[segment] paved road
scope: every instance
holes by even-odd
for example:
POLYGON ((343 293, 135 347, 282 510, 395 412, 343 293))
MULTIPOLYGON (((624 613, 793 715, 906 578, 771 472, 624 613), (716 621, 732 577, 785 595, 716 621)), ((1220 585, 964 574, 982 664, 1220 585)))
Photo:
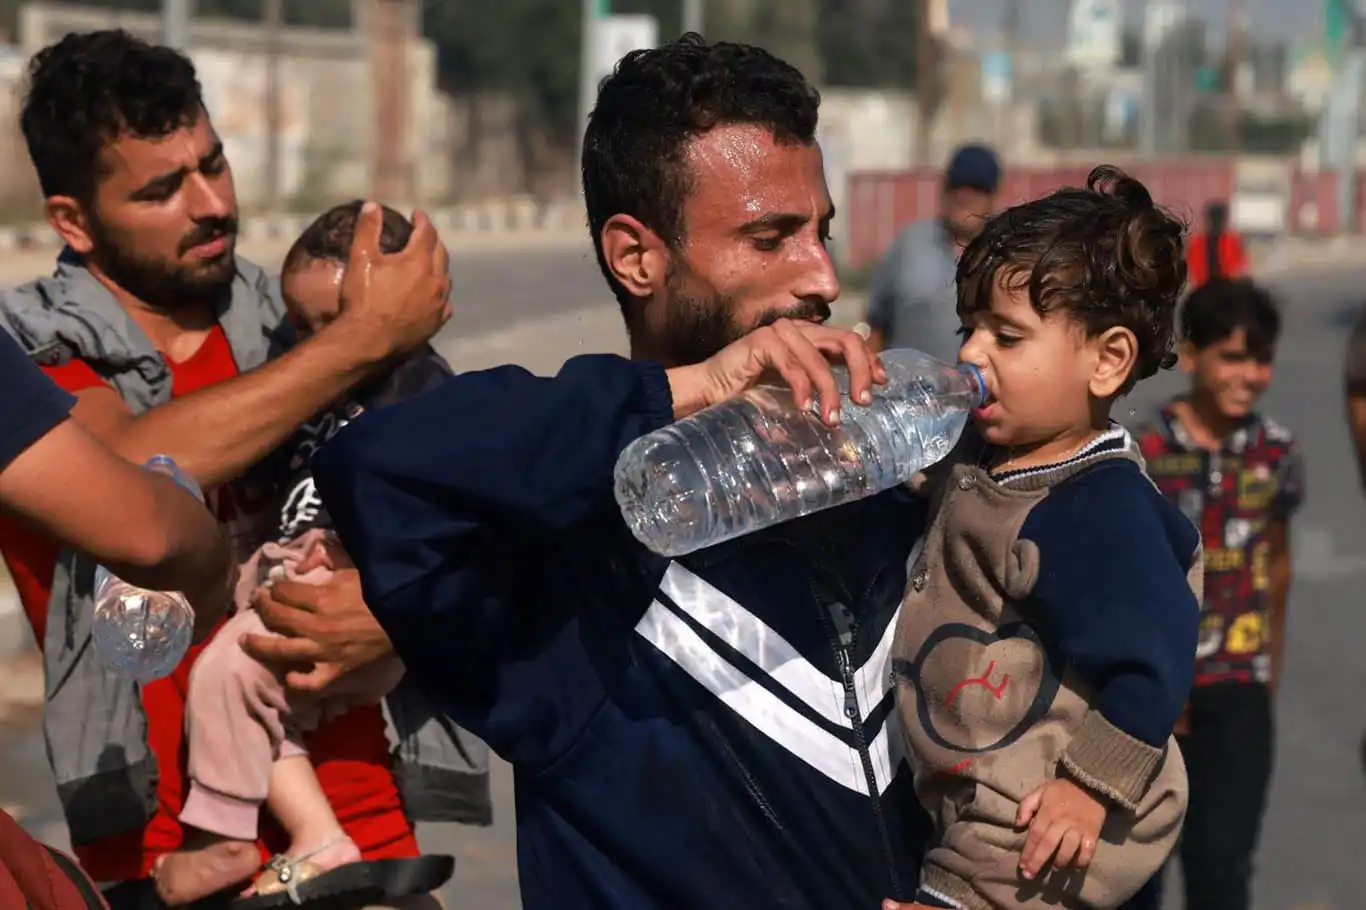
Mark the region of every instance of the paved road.
MULTIPOLYGON (((1287 332, 1281 351, 1280 374, 1266 408, 1300 434, 1308 459, 1310 497, 1295 530, 1297 578, 1293 595, 1287 675, 1279 713, 1278 771, 1260 859, 1257 910, 1348 910, 1366 905, 1366 866, 1358 856, 1366 838, 1366 781, 1358 764, 1358 744, 1366 719, 1359 693, 1366 684, 1366 616, 1359 593, 1366 578, 1366 512, 1349 455, 1338 376, 1346 320, 1355 294, 1366 296, 1366 269, 1319 269, 1278 279, 1285 291, 1287 332)), ((455 266, 460 306, 440 345, 463 369, 516 360, 545 373, 579 350, 622 349, 623 337, 616 314, 601 285, 591 252, 563 243, 553 250, 457 253, 455 266)), ((460 857, 458 875, 448 891, 449 906, 463 910, 506 910, 517 907, 510 778, 502 766, 495 776, 499 823, 486 831, 434 827, 419 832, 428 851, 455 851, 460 857)), ((23 808, 32 827, 57 842, 63 840, 39 739, 17 734, 0 754, 0 803, 23 808)), ((1140 416, 1158 399, 1180 387, 1179 376, 1165 376, 1144 384, 1129 406, 1140 416)))
MULTIPOLYGON (((442 335, 447 339, 460 335, 485 335, 524 321, 566 314, 611 302, 587 239, 580 235, 551 233, 524 239, 475 236, 453 238, 450 242, 457 317, 442 335)), ((24 251, 5 254, 0 260, 0 287, 12 286, 52 269, 53 253, 46 251, 24 251)), ((277 269, 287 247, 277 242, 243 243, 239 252, 272 272, 277 269)))

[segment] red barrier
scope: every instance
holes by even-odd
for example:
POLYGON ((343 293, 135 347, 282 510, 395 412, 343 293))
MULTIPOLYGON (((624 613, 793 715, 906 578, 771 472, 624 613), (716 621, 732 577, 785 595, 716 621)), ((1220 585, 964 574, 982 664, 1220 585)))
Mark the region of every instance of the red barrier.
POLYGON ((1286 211, 1286 231, 1293 234, 1334 234, 1350 229, 1359 232, 1366 230, 1366 174, 1357 173, 1353 195, 1355 218, 1352 225, 1348 225, 1341 215, 1338 196, 1339 176, 1336 171, 1306 171, 1296 168, 1290 173, 1289 196, 1286 211))
MULTIPOLYGON (((847 262, 854 269, 874 262, 883 254, 900 230, 913 221, 934 216, 938 211, 943 171, 935 167, 902 172, 856 172, 850 176, 847 262)), ((1230 159, 1205 159, 1140 162, 1123 168, 1146 185, 1156 201, 1193 225, 1198 223, 1204 205, 1212 199, 1231 199, 1237 185, 1234 164, 1230 159)), ((1091 168, 1085 166, 1046 168, 1006 168, 998 202, 1007 206, 1034 199, 1063 186, 1082 186, 1091 168)))
POLYGON ((1339 227, 1337 196, 1338 175, 1333 172, 1307 172, 1296 169, 1291 173, 1288 204, 1286 208, 1287 229, 1292 233, 1336 232, 1339 227))

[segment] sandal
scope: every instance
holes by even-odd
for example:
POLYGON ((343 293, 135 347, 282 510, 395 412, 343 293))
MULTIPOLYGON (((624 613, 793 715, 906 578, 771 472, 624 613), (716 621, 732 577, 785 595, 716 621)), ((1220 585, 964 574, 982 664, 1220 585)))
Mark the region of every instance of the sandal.
POLYGON ((336 844, 331 842, 295 859, 282 854, 272 858, 256 882, 254 894, 231 901, 227 906, 231 910, 270 910, 316 905, 332 908, 359 908, 374 903, 388 902, 433 891, 445 884, 453 875, 455 864, 454 856, 435 854, 412 858, 354 862, 326 870, 319 869, 309 858, 336 844))

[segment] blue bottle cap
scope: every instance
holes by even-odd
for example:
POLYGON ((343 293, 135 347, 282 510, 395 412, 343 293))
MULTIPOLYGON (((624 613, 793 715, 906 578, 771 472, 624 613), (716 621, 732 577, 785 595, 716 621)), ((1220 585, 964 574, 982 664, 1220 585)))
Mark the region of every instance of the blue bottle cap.
POLYGON ((976 403, 975 407, 981 407, 987 404, 989 396, 989 391, 984 377, 979 368, 972 364, 964 362, 960 362, 958 366, 960 370, 970 375, 974 381, 979 394, 979 399, 976 403))

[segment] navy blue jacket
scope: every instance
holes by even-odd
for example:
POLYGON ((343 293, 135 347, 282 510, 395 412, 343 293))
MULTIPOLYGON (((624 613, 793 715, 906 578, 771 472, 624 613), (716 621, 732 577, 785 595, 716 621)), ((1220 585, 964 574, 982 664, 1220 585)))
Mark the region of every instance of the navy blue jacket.
POLYGON ((672 399, 661 367, 598 355, 574 358, 552 379, 511 367, 460 375, 421 396, 368 413, 340 432, 314 459, 315 478, 343 541, 359 568, 368 602, 418 685, 515 767, 520 882, 525 906, 594 910, 719 907, 875 910, 884 897, 910 899, 930 824, 913 795, 892 705, 888 654, 912 549, 924 530, 924 504, 899 490, 765 531, 674 561, 649 553, 627 531, 611 495, 614 461, 629 441, 672 421, 672 399))

